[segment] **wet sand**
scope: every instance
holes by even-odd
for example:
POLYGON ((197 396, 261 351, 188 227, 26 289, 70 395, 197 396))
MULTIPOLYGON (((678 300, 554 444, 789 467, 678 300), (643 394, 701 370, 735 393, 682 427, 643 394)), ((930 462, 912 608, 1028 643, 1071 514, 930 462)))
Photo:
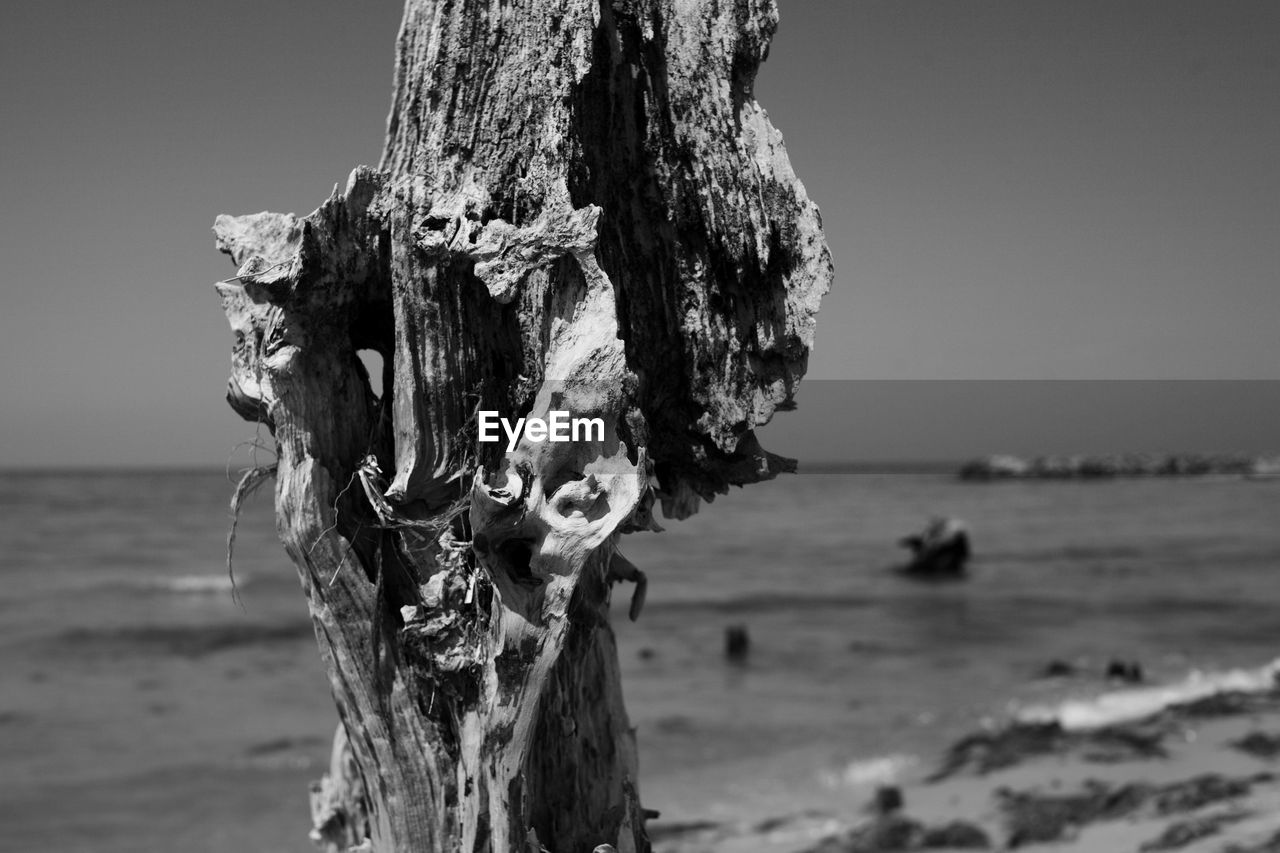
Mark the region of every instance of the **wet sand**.
POLYGON ((658 853, 794 853, 869 853, 884 850, 973 849, 1114 853, 1178 850, 1190 853, 1261 853, 1280 849, 1280 693, 1272 690, 1217 692, 1167 706, 1156 713, 1099 726, 1065 727, 1056 722, 1016 722, 966 738, 899 788, 903 807, 886 812, 875 807, 875 786, 863 786, 859 802, 840 803, 827 786, 792 787, 788 799, 795 805, 807 799, 809 806, 746 819, 656 822, 650 827, 658 853))

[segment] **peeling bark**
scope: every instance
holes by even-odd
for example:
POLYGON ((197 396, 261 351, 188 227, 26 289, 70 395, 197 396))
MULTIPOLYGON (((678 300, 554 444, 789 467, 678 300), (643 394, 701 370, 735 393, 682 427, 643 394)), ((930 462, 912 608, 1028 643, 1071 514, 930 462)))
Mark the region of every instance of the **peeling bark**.
POLYGON ((765 0, 543 0, 408 0, 399 41, 394 100, 380 169, 361 168, 313 214, 218 217, 216 239, 240 270, 218 289, 236 337, 228 399, 238 414, 271 427, 278 446, 276 501, 279 533, 299 571, 342 723, 329 776, 313 790, 314 839, 325 849, 392 851, 579 851, 610 843, 623 853, 648 849, 639 797, 635 741, 624 710, 608 604, 612 582, 634 581, 633 619, 643 603, 645 575, 616 551, 621 534, 654 528, 653 505, 680 519, 729 486, 764 480, 794 464, 762 450, 753 429, 791 403, 812 343, 815 313, 832 275, 818 214, 791 170, 780 140, 751 91, 778 17, 765 0), (562 410, 606 424, 602 441, 479 443, 474 415, 484 408, 515 418, 562 410), (386 365, 382 398, 375 397, 357 351, 379 351, 386 365))

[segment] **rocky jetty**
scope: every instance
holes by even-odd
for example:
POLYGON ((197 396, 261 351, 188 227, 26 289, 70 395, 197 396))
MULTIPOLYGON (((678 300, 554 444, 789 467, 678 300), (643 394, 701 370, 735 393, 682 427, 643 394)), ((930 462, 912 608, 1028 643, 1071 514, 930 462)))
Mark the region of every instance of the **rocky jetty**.
POLYGON ((1239 454, 1119 454, 1115 455, 1089 455, 1043 456, 1029 459, 1008 455, 993 455, 969 461, 960 468, 958 475, 961 480, 980 481, 1020 479, 1103 479, 1147 477, 1237 476, 1258 479, 1280 478, 1280 456, 1258 456, 1239 454))

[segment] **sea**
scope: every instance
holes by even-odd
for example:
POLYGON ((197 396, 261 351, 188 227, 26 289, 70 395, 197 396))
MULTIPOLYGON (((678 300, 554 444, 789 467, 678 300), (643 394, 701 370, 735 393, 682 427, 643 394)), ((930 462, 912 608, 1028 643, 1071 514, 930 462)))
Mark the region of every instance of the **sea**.
MULTIPOLYGON (((874 787, 919 775, 957 737, 1011 719, 1025 709, 1100 696, 1120 687, 1105 677, 1110 662, 1138 663, 1148 684, 1268 663, 1280 650, 1280 482, 1222 478, 974 483, 956 481, 953 467, 816 467, 722 496, 687 521, 662 521, 665 532, 628 535, 620 548, 649 578, 647 604, 636 623, 626 619, 631 587, 615 586, 613 610, 628 709, 639 741, 642 799, 666 821, 731 821, 813 807, 860 809, 874 787), (965 581, 924 583, 895 572, 907 555, 896 543, 937 515, 962 519, 970 529, 975 558, 965 581), (744 628, 751 644, 745 661, 725 658, 726 631, 744 628), (1051 662, 1070 675, 1046 677, 1051 662)), ((234 591, 224 562, 232 485, 223 471, 5 472, 0 481, 0 851, 309 851, 307 783, 323 774, 336 721, 296 574, 275 538, 269 493, 245 505, 237 535, 234 591)))

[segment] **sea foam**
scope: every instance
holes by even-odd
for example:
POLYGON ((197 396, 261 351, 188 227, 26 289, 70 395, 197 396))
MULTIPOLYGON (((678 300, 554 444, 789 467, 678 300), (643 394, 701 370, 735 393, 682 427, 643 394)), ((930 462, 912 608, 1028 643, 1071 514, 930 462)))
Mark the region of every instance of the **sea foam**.
POLYGON ((901 780, 905 773, 918 764, 918 759, 912 755, 897 754, 853 761, 838 770, 827 770, 822 775, 822 780, 828 788, 851 787, 863 787, 892 784, 901 780))
MULTIPOLYGON (((229 576, 223 575, 186 575, 151 579, 146 585, 152 589, 178 594, 200 594, 229 593, 234 589, 235 585, 229 576)), ((246 577, 241 577, 238 582, 243 585, 246 581, 246 577)))
POLYGON ((1018 713, 1017 718, 1020 722, 1037 723, 1056 722, 1065 730, 1087 730, 1144 719, 1172 706, 1187 703, 1225 693, 1264 693, 1277 687, 1277 677, 1280 673, 1280 657, 1265 666, 1255 669, 1236 669, 1214 672, 1193 671, 1182 681, 1165 685, 1118 690, 1087 699, 1067 700, 1055 706, 1029 707, 1018 713))

